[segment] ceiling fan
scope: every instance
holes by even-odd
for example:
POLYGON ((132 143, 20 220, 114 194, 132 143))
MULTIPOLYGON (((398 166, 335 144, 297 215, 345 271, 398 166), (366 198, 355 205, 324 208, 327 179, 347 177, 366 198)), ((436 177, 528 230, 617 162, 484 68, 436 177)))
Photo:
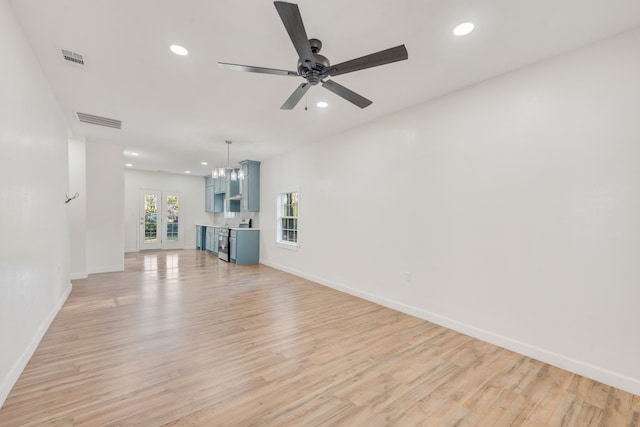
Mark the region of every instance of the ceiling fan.
POLYGON ((332 66, 327 58, 319 54, 323 43, 317 39, 308 39, 299 9, 296 4, 276 0, 274 4, 280 17, 299 56, 297 71, 292 71, 218 62, 220 68, 240 71, 278 75, 303 77, 306 81, 297 88, 280 108, 284 110, 292 110, 311 87, 321 83, 323 87, 361 108, 369 107, 371 101, 328 78, 334 76, 399 61, 408 59, 408 54, 405 46, 401 45, 344 62, 332 66))

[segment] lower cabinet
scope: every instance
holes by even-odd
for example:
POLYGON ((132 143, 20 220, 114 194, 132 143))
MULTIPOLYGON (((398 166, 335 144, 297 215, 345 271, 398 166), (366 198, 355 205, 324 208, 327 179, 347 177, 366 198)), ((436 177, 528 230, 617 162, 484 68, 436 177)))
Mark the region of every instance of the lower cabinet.
POLYGON ((203 240, 203 230, 207 230, 205 229, 207 228, 199 225, 196 225, 196 249, 199 250, 204 250, 204 244, 203 244, 206 239, 206 232, 204 238, 203 240))
POLYGON ((218 253, 219 237, 219 233, 220 227, 214 227, 214 250, 211 252, 217 255, 218 253))
POLYGON ((218 248, 218 242, 216 238, 215 237, 215 228, 213 227, 206 227, 206 251, 212 253, 217 254, 218 248))
POLYGON ((230 229, 230 261, 237 264, 255 264, 259 263, 259 230, 255 229, 230 229))

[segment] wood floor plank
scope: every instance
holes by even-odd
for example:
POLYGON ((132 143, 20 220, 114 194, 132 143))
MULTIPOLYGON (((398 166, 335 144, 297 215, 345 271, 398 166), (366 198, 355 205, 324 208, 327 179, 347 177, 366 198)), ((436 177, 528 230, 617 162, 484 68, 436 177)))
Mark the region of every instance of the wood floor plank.
POLYGON ((0 426, 10 426, 348 426, 639 426, 640 419, 639 397, 421 320, 262 265, 236 266, 197 250, 140 252, 126 255, 124 272, 93 275, 73 282, 73 290, 1 409, 0 426))

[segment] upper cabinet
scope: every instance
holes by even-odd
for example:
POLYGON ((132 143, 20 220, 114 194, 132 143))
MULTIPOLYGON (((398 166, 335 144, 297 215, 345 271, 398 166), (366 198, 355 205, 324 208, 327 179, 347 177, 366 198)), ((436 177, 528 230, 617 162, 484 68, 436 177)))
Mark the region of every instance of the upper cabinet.
POLYGON ((234 180, 231 179, 231 173, 227 173, 225 177, 226 181, 226 188, 225 192, 226 194, 226 198, 231 198, 239 196, 240 192, 240 187, 239 180, 237 178, 238 169, 233 169, 236 175, 236 179, 234 180))
POLYGON ((217 193, 225 193, 226 191, 225 187, 226 185, 225 177, 221 177, 213 179, 212 179, 214 187, 214 192, 217 193))
POLYGON ((241 182, 241 212, 260 212, 260 162, 249 160, 240 161, 241 168, 245 178, 241 182))
POLYGON ((205 180, 206 189, 205 196, 205 210, 208 212, 260 212, 260 162, 249 160, 240 161, 240 169, 235 169, 236 175, 241 171, 244 177, 243 179, 231 180, 231 173, 227 173, 224 177, 214 178, 206 175, 205 180))
POLYGON ((208 175, 205 179, 205 212, 214 212, 214 194, 213 179, 208 175))
POLYGON ((205 212, 215 213, 224 211, 224 193, 218 194, 215 190, 216 181, 219 179, 214 179, 210 176, 205 176, 205 212))
POLYGON ((231 178, 232 173, 226 173, 226 190, 225 199, 227 204, 226 211, 229 212, 240 212, 240 181, 237 177, 238 170, 237 168, 233 170, 236 180, 231 178))

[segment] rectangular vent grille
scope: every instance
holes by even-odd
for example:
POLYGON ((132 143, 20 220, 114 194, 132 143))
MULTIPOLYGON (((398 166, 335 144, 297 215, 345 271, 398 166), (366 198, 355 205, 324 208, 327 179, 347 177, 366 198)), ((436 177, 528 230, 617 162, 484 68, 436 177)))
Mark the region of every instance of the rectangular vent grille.
POLYGON ((67 50, 63 49, 61 50, 62 52, 63 58, 67 61, 71 62, 78 65, 85 65, 83 55, 67 50))
POLYGON ((97 125, 119 129, 121 129, 122 123, 120 120, 112 119, 93 115, 79 112, 76 112, 77 116, 80 122, 97 125))

